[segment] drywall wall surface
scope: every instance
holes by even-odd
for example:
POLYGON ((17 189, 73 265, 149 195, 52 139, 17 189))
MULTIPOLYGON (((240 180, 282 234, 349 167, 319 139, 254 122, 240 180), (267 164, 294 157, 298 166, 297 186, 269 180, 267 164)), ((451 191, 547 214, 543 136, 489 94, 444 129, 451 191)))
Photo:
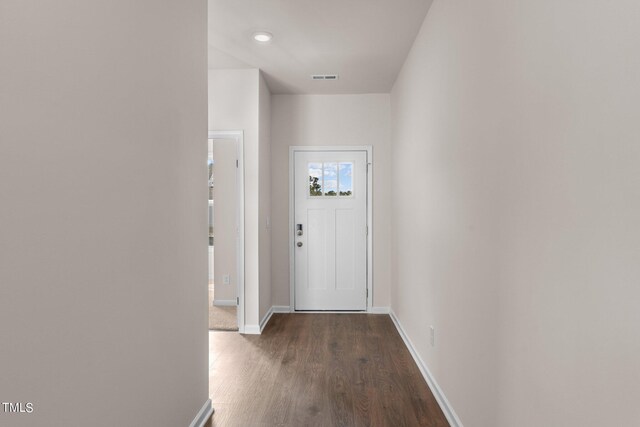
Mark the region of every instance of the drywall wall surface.
POLYGON ((8 0, 0 3, 0 189, 0 394, 2 402, 33 403, 33 413, 7 413, 0 407, 0 425, 14 427, 151 426, 188 426, 208 398, 207 261, 206 170, 207 141, 206 58, 207 2, 98 0, 93 2, 8 0))
POLYGON ((239 130, 244 131, 244 167, 245 203, 244 207, 245 217, 245 325, 256 328, 259 323, 259 196, 259 126, 258 120, 259 84, 259 69, 235 69, 213 70, 209 69, 209 129, 222 131, 239 130))
POLYGON ((271 271, 271 93, 261 73, 259 79, 258 121, 259 133, 259 258, 260 271, 259 276, 260 285, 259 294, 259 318, 262 320, 272 306, 271 271))
POLYGON ((392 91, 393 163, 393 264, 392 308, 465 426, 569 426, 634 425, 640 417, 640 363, 640 310, 640 248, 640 185, 638 169, 640 162, 638 104, 640 97, 640 27, 640 4, 630 1, 557 2, 447 1, 435 0, 392 91), (436 327, 435 348, 429 343, 429 324, 436 327))
POLYGON ((475 51, 493 41, 492 27, 485 21, 475 23, 475 7, 461 2, 446 4, 435 1, 394 86, 391 96, 392 134, 393 277, 392 308, 421 356, 464 424, 470 426, 495 426, 497 402, 498 291, 497 284, 499 243, 497 233, 499 227, 497 190, 501 185, 494 166, 501 156, 500 147, 488 132, 494 126, 493 109, 501 107, 500 99, 491 97, 491 75, 483 60, 494 66, 490 53, 475 51), (435 329, 435 347, 430 342, 430 326, 435 329))
POLYGON ((390 257, 390 230, 391 208, 389 203, 391 194, 390 173, 390 111, 388 94, 369 94, 365 95, 272 95, 272 164, 272 288, 274 305, 288 306, 290 297, 289 272, 289 146, 373 146, 373 264, 373 305, 379 307, 389 307, 390 257))
POLYGON ((637 222, 640 217, 640 123, 637 113, 640 109, 640 26, 640 3, 627 0, 614 2, 594 1, 583 3, 543 1, 513 6, 503 14, 512 40, 508 46, 511 104, 515 110, 510 135, 515 144, 507 146, 505 198, 509 208, 502 221, 504 246, 502 259, 500 393, 500 425, 538 425, 567 426, 634 425, 640 420, 640 327, 640 229, 637 222))

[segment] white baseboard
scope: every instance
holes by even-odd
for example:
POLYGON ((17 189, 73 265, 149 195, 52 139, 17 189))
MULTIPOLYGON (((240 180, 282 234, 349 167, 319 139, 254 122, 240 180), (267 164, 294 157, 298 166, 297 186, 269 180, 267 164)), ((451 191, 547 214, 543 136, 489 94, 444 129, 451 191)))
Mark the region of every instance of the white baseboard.
POLYGON ((260 333, 263 333, 262 332, 268 323, 274 313, 289 313, 290 311, 290 307, 288 306, 272 306, 268 311, 263 318, 260 323, 260 333))
POLYGON ((390 312, 390 308, 388 307, 371 307, 369 311, 367 311, 371 314, 389 314, 390 312))
POLYGON ((230 300, 215 300, 214 298, 213 305, 216 306, 235 306, 237 305, 237 301, 236 299, 230 300))
POLYGON ((455 412, 451 406, 443 392, 438 385, 433 376, 430 372, 426 364, 419 355, 394 312, 390 310, 390 316, 409 351, 421 372, 428 385, 447 419, 451 427, 463 427, 463 425, 455 412))
POLYGON ((203 427, 209 419, 214 412, 214 408, 212 407, 212 403, 211 399, 208 399, 198 413, 194 419, 190 424, 189 427, 203 427))
POLYGON ((260 332, 261 334, 264 329, 266 325, 270 319, 274 311, 274 307, 273 306, 269 308, 269 309, 265 315, 260 322, 260 327, 259 325, 260 332))
POLYGON ((260 325, 245 325, 244 332, 242 333, 246 334, 257 335, 261 334, 260 325))

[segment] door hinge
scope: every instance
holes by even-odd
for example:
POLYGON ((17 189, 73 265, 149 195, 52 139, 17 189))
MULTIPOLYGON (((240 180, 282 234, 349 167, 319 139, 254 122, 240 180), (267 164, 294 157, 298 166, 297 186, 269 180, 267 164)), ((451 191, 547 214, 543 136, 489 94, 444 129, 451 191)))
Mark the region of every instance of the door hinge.
POLYGON ((239 160, 236 160, 236 168, 240 167, 239 166, 239 160))
POLYGON ((368 299, 369 293, 369 291, 367 287, 366 292, 366 296, 368 299))
POLYGON ((368 226, 369 225, 365 226, 365 232, 367 236, 368 234, 368 226))
POLYGON ((237 306, 239 306, 239 297, 237 297, 237 306))

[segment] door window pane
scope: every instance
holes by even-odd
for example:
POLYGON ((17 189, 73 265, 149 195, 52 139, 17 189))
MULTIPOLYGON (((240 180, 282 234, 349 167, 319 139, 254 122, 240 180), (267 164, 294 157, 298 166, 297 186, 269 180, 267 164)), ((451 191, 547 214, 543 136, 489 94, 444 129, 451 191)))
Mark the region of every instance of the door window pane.
POLYGON ((336 196, 337 194, 338 178, 337 174, 338 170, 338 164, 334 162, 328 162, 324 164, 324 196, 336 196))
POLYGON ((353 194, 353 182, 352 178, 354 167, 354 162, 340 162, 334 161, 332 162, 312 162, 308 163, 309 186, 309 196, 316 197, 320 196, 339 197, 351 197, 353 194))
POLYGON ((353 167, 353 163, 351 162, 339 163, 339 174, 338 178, 339 186, 339 196, 351 196, 353 193, 352 177, 353 167))
POLYGON ((309 196, 322 196, 322 174, 323 176, 322 167, 322 163, 308 163, 309 183, 309 196))

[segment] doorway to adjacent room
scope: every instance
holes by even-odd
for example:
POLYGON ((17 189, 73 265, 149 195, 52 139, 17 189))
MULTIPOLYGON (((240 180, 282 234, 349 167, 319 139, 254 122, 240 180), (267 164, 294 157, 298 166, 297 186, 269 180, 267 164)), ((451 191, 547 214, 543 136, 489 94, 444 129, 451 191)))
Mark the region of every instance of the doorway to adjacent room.
POLYGON ((210 131, 208 142, 208 212, 209 224, 208 231, 209 299, 209 330, 235 331, 244 332, 244 237, 243 144, 242 131, 210 131))

